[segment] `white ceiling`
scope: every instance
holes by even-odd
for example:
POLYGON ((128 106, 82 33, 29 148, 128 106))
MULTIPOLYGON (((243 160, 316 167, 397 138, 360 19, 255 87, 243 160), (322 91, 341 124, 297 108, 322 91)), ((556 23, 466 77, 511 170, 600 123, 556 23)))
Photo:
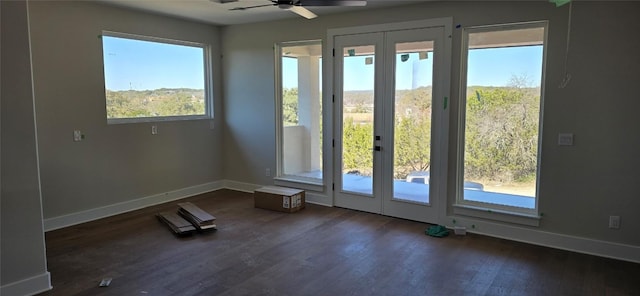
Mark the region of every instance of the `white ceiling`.
MULTIPOLYGON (((238 0, 237 2, 223 3, 219 3, 221 0, 97 0, 97 1, 112 5, 155 13, 177 17, 216 25, 231 25, 294 18, 302 18, 292 12, 283 10, 274 6, 263 7, 238 11, 230 11, 231 8, 270 4, 270 0, 238 0)), ((431 0, 411 0, 407 1, 391 0, 368 0, 366 6, 362 7, 306 7, 319 16, 336 13, 359 11, 384 7, 404 5, 414 3, 430 1, 431 0)))

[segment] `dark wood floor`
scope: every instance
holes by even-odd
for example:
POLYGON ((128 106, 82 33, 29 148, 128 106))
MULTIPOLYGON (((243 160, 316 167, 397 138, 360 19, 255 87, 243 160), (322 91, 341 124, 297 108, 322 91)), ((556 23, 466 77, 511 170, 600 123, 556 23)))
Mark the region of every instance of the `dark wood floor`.
POLYGON ((222 190, 186 199, 217 217, 218 231, 184 238, 176 237, 153 215, 159 211, 176 210, 178 201, 46 233, 48 268, 52 275, 54 289, 42 295, 587 295, 640 295, 640 264, 619 261, 476 235, 435 238, 424 235, 426 224, 344 209, 309 205, 301 212, 288 214, 253 208, 252 194, 222 190), (114 278, 110 287, 100 288, 97 284, 105 277, 114 278))

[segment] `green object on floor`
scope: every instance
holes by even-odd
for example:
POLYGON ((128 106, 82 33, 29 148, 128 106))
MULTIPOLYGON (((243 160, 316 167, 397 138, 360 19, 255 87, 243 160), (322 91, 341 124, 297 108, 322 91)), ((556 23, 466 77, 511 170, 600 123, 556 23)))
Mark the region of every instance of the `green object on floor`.
POLYGON ((570 0, 549 0, 550 3, 554 3, 556 6, 557 7, 563 6, 564 5, 572 1, 570 0))
POLYGON ((432 225, 434 226, 430 226, 425 232, 427 235, 435 237, 444 237, 448 235, 449 233, 445 226, 439 225, 432 225))

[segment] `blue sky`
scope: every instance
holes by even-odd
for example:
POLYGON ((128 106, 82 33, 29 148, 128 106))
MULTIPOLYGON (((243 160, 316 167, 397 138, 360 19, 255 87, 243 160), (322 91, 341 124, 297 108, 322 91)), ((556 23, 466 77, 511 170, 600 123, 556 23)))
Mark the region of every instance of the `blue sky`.
POLYGON ((183 88, 204 89, 204 53, 202 48, 127 39, 108 36, 102 36, 105 71, 105 80, 106 88, 110 90, 151 90, 161 88, 183 88))
POLYGON ((513 75, 520 76, 526 75, 531 84, 526 86, 540 86, 542 70, 541 66, 542 62, 543 46, 526 46, 524 47, 494 48, 470 50, 469 54, 467 86, 508 86, 513 75))
MULTIPOLYGON (((508 86, 512 76, 526 76, 530 82, 532 86, 538 86, 541 79, 542 46, 529 46, 525 47, 518 47, 487 49, 478 49, 469 51, 468 78, 468 86, 508 86)), ((431 85, 433 61, 433 53, 429 51, 427 59, 419 59, 418 53, 411 53, 406 61, 401 61, 401 55, 397 55, 396 89, 410 89, 418 87, 431 85)), ((366 65, 364 56, 345 57, 344 66, 344 90, 367 90, 373 88, 373 64, 366 65)), ((295 59, 284 59, 283 64, 283 71, 289 75, 284 75, 284 88, 292 88, 297 86, 297 71, 295 59)))
MULTIPOLYGON (((428 53, 428 58, 424 59, 419 59, 417 53, 411 53, 405 61, 401 60, 402 55, 397 55, 396 60, 396 89, 412 89, 421 86, 428 86, 432 84, 433 53, 428 53)), ((346 57, 344 63, 344 90, 368 90, 373 89, 374 79, 373 64, 365 64, 366 57, 346 57)))
MULTIPOLYGON (((106 88, 110 90, 148 90, 162 88, 185 88, 204 89, 203 48, 127 39, 108 36, 103 36, 103 42, 106 88)), ((519 47, 469 50, 468 85, 497 86, 506 86, 514 75, 527 77, 532 86, 538 86, 541 75, 542 46, 519 47)), ((429 51, 427 59, 420 59, 417 53, 411 53, 405 61, 401 61, 401 55, 397 55, 396 89, 409 89, 432 84, 433 53, 429 51)), ((374 65, 365 63, 366 56, 345 57, 344 72, 344 90, 366 90, 373 89, 374 65)), ((297 87, 297 69, 295 59, 284 59, 283 63, 284 79, 283 83, 285 88, 297 87)))

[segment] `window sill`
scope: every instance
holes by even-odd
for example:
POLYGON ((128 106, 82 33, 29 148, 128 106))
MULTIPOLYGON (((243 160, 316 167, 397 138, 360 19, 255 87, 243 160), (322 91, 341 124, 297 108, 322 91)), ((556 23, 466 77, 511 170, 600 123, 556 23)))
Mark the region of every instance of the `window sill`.
POLYGON ((302 189, 311 191, 322 192, 324 191, 324 186, 322 180, 316 179, 298 178, 291 176, 282 176, 274 178, 274 184, 278 186, 282 186, 302 189))
POLYGON ((539 215, 535 214, 522 213, 504 210, 491 209, 487 207, 475 206, 463 204, 453 204, 453 210, 454 214, 491 220, 523 225, 538 227, 540 222, 541 217, 539 215))
POLYGON ((213 118, 208 115, 191 115, 189 116, 173 116, 151 117, 125 118, 107 118, 107 124, 110 125, 119 124, 142 123, 165 122, 189 121, 202 120, 212 120, 213 118))

